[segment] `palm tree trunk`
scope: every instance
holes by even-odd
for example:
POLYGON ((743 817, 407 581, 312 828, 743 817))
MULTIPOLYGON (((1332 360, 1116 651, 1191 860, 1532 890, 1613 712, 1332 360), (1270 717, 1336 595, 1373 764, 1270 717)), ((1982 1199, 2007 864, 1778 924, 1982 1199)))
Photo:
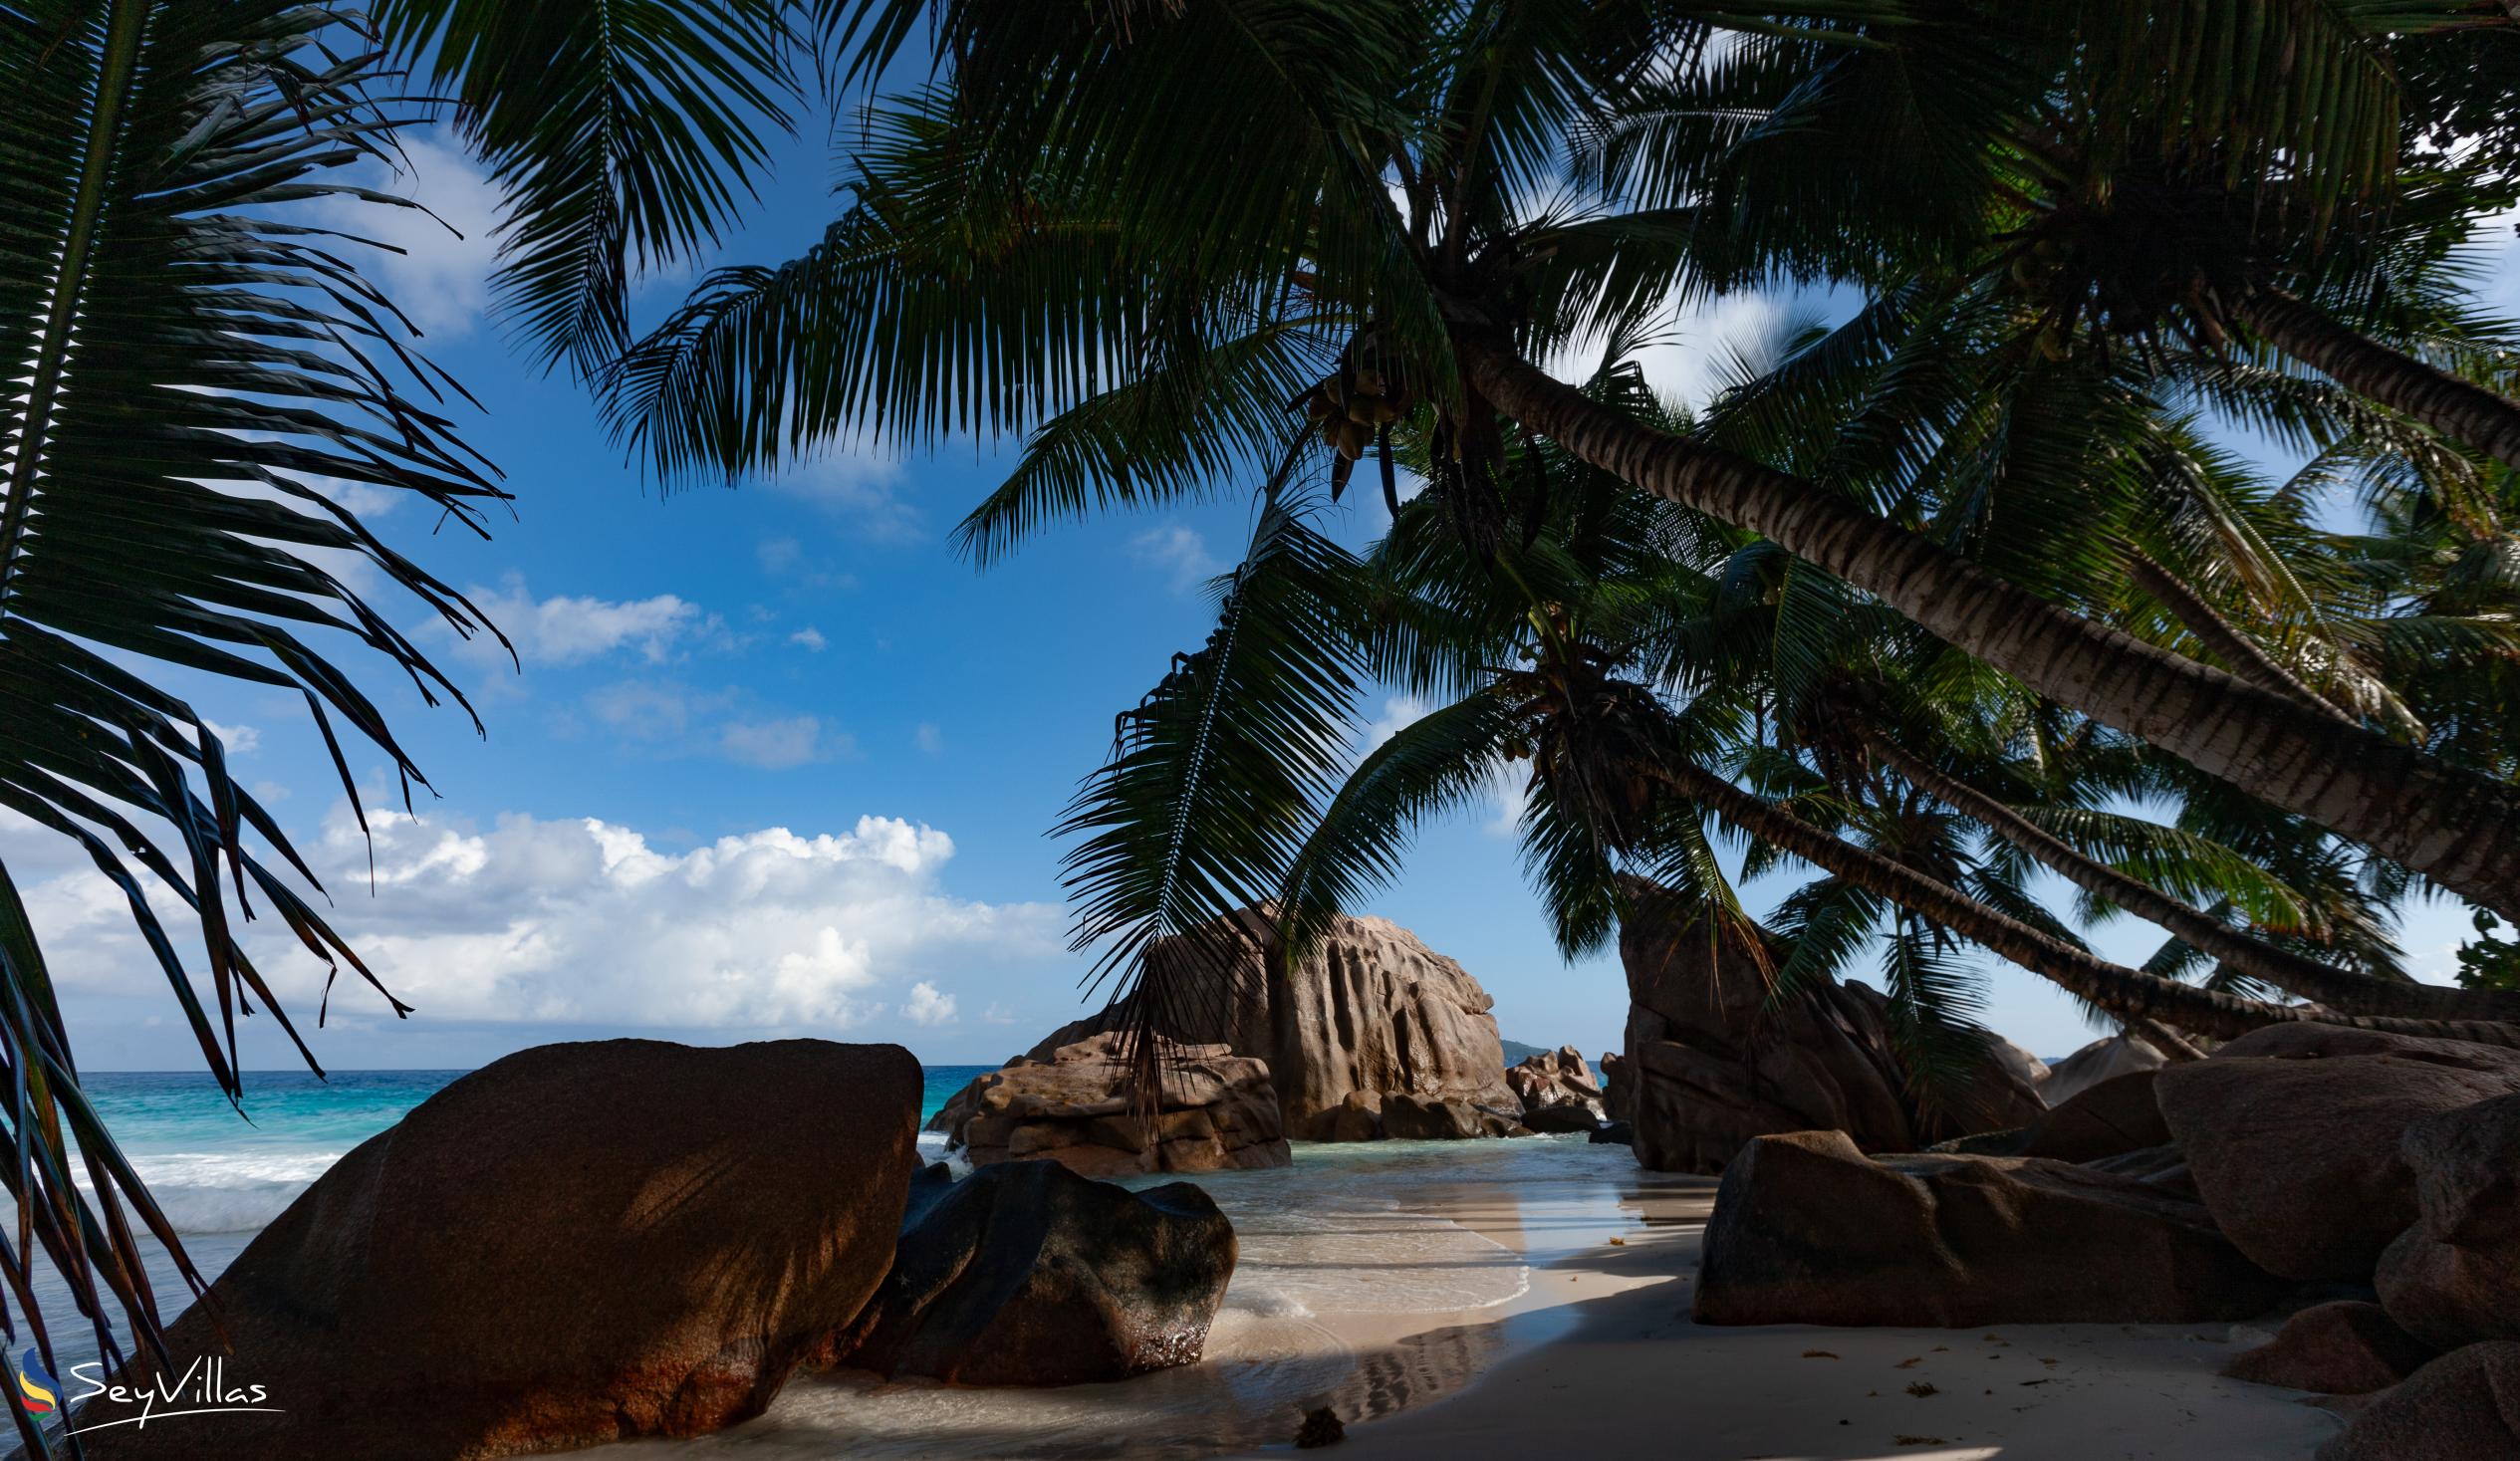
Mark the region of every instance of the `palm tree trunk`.
POLYGON ((1836 837, 1684 759, 1675 756, 1655 770, 1678 796, 1711 810, 1734 827, 1947 928, 2128 1021, 2155 1020, 2201 1035, 2230 1039, 2273 1023, 2310 1022, 2423 1037, 2457 1039, 2504 1046, 2520 1046, 2520 1027, 2479 1021, 2438 1021, 2356 1015, 2253 1001, 2180 983, 2103 960, 2044 933, 1886 855, 1836 837))
POLYGON ((1464 331, 1455 340, 1471 383, 1507 416, 1636 487, 1765 537, 1894 608, 1931 632, 2005 670, 2039 693, 2147 742, 2274 805, 2369 846, 2469 899, 2520 920, 2520 789, 2450 765, 2223 672, 2078 615, 1799 478, 1630 419, 1533 367, 1491 337, 1464 331))
POLYGON ((2236 309, 2234 317, 2282 353, 2312 366, 2351 389, 2512 467, 2520 469, 2520 403, 2438 369, 2346 327, 2316 307, 2276 288, 2259 288, 2236 309))
POLYGON ((2470 991, 2382 978, 2330 966, 2250 936, 2142 881, 2087 856, 2018 814, 2014 809, 1949 775, 1890 740, 1879 727, 1867 724, 1857 730, 1878 755, 1913 785, 1997 834, 2080 887, 2157 925, 2189 945, 2291 995, 2346 1012, 2429 1020, 2520 1020, 2520 996, 2470 991))
POLYGON ((2233 627, 2186 584, 2145 554, 2138 552, 2128 555, 2129 575, 2139 588, 2162 605, 2204 647, 2224 662, 2233 673, 2323 714, 2348 721, 2354 718, 2306 684, 2254 642, 2233 627))

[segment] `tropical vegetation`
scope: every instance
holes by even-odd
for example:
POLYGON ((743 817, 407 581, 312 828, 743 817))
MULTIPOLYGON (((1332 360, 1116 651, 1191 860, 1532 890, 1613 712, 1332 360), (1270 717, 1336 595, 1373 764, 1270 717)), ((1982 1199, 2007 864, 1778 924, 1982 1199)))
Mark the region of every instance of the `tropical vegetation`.
MULTIPOLYGON (((590 6, 490 0, 0 0, 4 399, 0 399, 0 806, 74 842, 124 890, 214 1075, 235 1094, 235 1018, 258 1009, 290 1028, 235 932, 260 901, 322 958, 367 973, 308 897, 314 877, 173 685, 202 674, 285 688, 421 779, 318 630, 345 630, 435 697, 463 697, 334 566, 352 554, 463 634, 497 631, 345 508, 340 483, 417 495, 476 529, 505 489, 461 440, 462 388, 429 364, 321 203, 403 204, 338 180, 443 104, 508 199, 498 297, 522 351, 586 384, 634 461, 670 479, 745 480, 844 441, 917 450, 960 431, 1009 441, 1010 469, 956 538, 983 567, 1063 521, 1249 493, 1256 525, 1208 636, 1134 706, 1066 818, 1078 936, 1148 1022, 1214 991, 1224 911, 1271 903, 1282 955, 1398 872, 1414 830, 1508 775, 1525 794, 1518 834, 1543 913, 1571 953, 1610 938, 1641 880, 1677 891, 1771 970, 1774 998, 1878 959, 1922 1100, 1971 1027, 1978 945, 2170 1045, 2303 1018, 2510 1040, 2513 957, 2496 920, 2520 918, 2519 336, 2475 299, 2469 245, 2520 191, 2520 21, 2501 0, 662 0, 590 6), (736 236, 779 136, 840 101, 843 185, 830 228, 797 259, 714 269, 659 321, 633 320, 630 285, 736 236), (1747 353, 1711 401, 1663 400, 1636 364, 1674 308, 1745 290, 1800 291, 1821 316, 1747 353), (2390 933, 2393 907, 2421 892, 2464 898, 2479 919, 2459 989, 2410 982, 2390 933), (2140 969, 2099 959, 2081 928, 2114 912, 2158 924, 2166 941, 2140 969), (1365 704, 1379 684, 1436 707, 1361 756, 1365 704), (1353 492, 1383 500, 1387 534, 1346 545, 1330 512, 1353 492), (1803 877, 1762 920, 1736 885, 1770 871, 1803 877), (2035 895, 2049 872, 2078 889, 2068 917, 2035 895)), ((0 1032, 16 1239, 0 1239, 10 1304, 51 1355, 31 1285, 38 1250, 69 1279, 104 1347, 157 1333, 138 1242, 175 1239, 85 1100, 36 929, 0 870, 0 1032)))

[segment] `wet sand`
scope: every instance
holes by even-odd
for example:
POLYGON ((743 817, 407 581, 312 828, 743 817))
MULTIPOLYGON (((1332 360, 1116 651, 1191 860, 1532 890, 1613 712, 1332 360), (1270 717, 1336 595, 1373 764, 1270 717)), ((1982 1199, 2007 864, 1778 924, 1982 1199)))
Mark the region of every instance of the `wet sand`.
MULTIPOLYGON (((1687 1312, 1712 1181, 1641 1176, 1620 1212, 1630 1225, 1534 1273, 1530 1294, 1499 1315, 1505 1353, 1447 1399, 1351 1426, 1338 1454, 1363 1458, 1522 1457, 1576 1443, 1595 1455, 1696 1461, 1853 1461, 1862 1458, 1928 1458, 1932 1461, 2135 1461, 2139 1458, 2304 1461, 2339 1423, 2300 1393, 2224 1379, 2215 1372, 2236 1349, 2229 1326, 2001 1326, 1986 1330, 1698 1327, 1687 1312)), ((1519 1229, 1493 1195, 1429 1189, 1455 1219, 1505 1242, 1519 1229)))

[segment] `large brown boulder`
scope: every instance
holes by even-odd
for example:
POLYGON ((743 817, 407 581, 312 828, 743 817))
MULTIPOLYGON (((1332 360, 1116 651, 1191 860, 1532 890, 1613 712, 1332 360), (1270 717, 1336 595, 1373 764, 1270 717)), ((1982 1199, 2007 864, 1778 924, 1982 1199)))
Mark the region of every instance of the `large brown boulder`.
POLYGON ((2399 1329, 2379 1305, 2358 1301, 2338 1301, 2309 1307, 2293 1315, 2270 1342, 2240 1353, 2224 1366, 2224 1375, 2246 1381, 2333 1394, 2367 1394, 2400 1382, 2431 1359, 2436 1351, 2399 1329))
POLYGON ((2060 1105, 2093 1086, 2127 1075, 2157 1070, 2167 1062, 2160 1052, 2137 1036, 2122 1034, 2094 1041, 2047 1068, 2047 1074, 2039 1084, 2039 1093, 2050 1105, 2060 1105))
POLYGON ((1631 881, 1632 911, 1622 926, 1620 948, 1631 996, 1621 1098, 1631 1108, 1638 1162, 1650 1169, 1702 1173, 1720 1172, 1747 1140, 1762 1135, 1805 1130, 1842 1130, 1864 1151, 1906 1151, 1967 1132, 2019 1128, 2046 1108, 2019 1071, 2019 1058, 1989 1038, 1985 1058, 1946 1110, 1920 1111, 1905 1095, 1911 1083, 1890 1049, 1886 999, 1863 985, 1822 982, 1782 1002, 1772 1001, 1765 951, 1747 947, 1737 935, 1714 935, 1660 889, 1631 881))
POLYGON ((2188 1322, 2245 1318, 2265 1311, 2287 1287, 2251 1264, 2218 1232, 2203 1208, 2137 1179, 2046 1159, 1925 1154, 1868 1158, 1843 1131, 1811 1131, 1754 1138, 1727 1167, 1704 1238, 1693 1312, 1700 1323, 1974 1327, 2000 1323, 2188 1322))
POLYGON ((2357 1411, 2343 1432, 2322 1445, 2316 1461, 2513 1461, 2520 1456, 2520 1342, 2502 1341, 2470 1345, 2435 1360, 2357 1411))
POLYGON ((2424 1117, 2520 1091, 2520 1052, 2458 1041, 2405 1037, 2311 1023, 2262 1028, 2224 1046, 2206 1060, 2163 1067, 2155 1077, 2155 1096, 2209 1209, 2237 1246, 2267 1270, 2292 1278, 2369 1281, 2384 1248, 2416 1220, 2415 1180, 2399 1149, 2408 1127, 2424 1117))
POLYGON ((957 1183, 925 1176, 905 1221, 892 1268, 873 1303, 833 1345, 832 1361, 892 1376, 919 1375, 965 1385, 1053 1385, 1118 1380, 1152 1369, 1196 1362, 1235 1266, 1238 1248, 1232 1226, 1202 1189, 1177 1182, 1139 1192, 1085 1178, 1054 1161, 1018 1161, 981 1168, 957 1183))
POLYGON ((1192 1171, 1285 1166, 1291 1159, 1266 1066, 1215 1045, 1183 1045, 1154 1036, 1160 1068, 1161 1108, 1150 1118, 1141 1112, 1127 1039, 1115 1033, 1096 1035, 982 1075, 950 1099, 945 1109, 952 1146, 964 1148, 975 1166, 1039 1158, 1053 1160, 1087 1176, 1117 1176, 1151 1171, 1192 1171))
POLYGON ((1571 1044, 1556 1051, 1531 1055, 1505 1073, 1508 1085, 1519 1101, 1525 1123, 1536 1129, 1588 1130, 1608 1117, 1602 1088, 1579 1050, 1571 1044), (1572 1114, 1554 1123, 1543 1111, 1580 1112, 1584 1118, 1582 1125, 1574 1124, 1572 1114))
POLYGON ((2012 1154, 2075 1162, 2087 1162, 2172 1144, 2174 1139, 2154 1097, 2154 1071, 2145 1070, 2122 1075, 2086 1088, 2034 1120, 2022 1133, 2012 1154))
MULTIPOLYGON (((84 1436, 90 1456, 201 1461, 450 1461, 572 1449, 642 1436, 694 1436, 759 1414, 801 1358, 860 1312, 888 1269, 912 1168, 921 1070, 903 1049, 796 1040, 715 1049, 626 1040, 531 1048, 454 1082, 343 1158, 254 1240, 167 1335, 176 1365, 221 1355, 229 1385, 261 1384, 282 1414, 227 1413, 166 1440, 161 1427, 119 1426, 84 1436)), ((90 1405, 80 1423, 99 1424, 123 1412, 90 1405)))
POLYGON ((1605 1109, 1609 1118, 1616 1121, 1632 1121, 1634 1116, 1633 1084, 1629 1061, 1619 1053, 1607 1052, 1601 1058, 1600 1066, 1605 1109))
POLYGON ((2400 1143, 2400 1154, 2414 1175, 2418 1219, 2384 1251, 2375 1280, 2382 1302, 2401 1325, 2437 1347, 2445 1349, 2484 1339, 2520 1339, 2520 1191, 2515 1191, 2515 1176, 2520 1174, 2520 1096, 2503 1096, 2410 1123, 2400 1143))
MULTIPOLYGON (((1265 1062, 1288 1134, 1306 1138, 1322 1137, 1350 1092, 1396 1093, 1512 1112, 1519 1106, 1506 1081, 1503 1051, 1489 996, 1459 963, 1434 951, 1407 930, 1381 918, 1337 917, 1310 957, 1288 970, 1275 970, 1275 937, 1262 911, 1247 908, 1231 921, 1243 936, 1240 959, 1221 973, 1203 969, 1199 974, 1221 992, 1215 1001, 1189 1001, 1164 1033, 1187 1043, 1227 1045, 1234 1054, 1265 1062)), ((1057 1030, 1033 1049, 1032 1058, 1118 1026, 1130 1010, 1126 1002, 1057 1030)), ((1188 957, 1175 941, 1165 941, 1149 956, 1158 959, 1188 957)))

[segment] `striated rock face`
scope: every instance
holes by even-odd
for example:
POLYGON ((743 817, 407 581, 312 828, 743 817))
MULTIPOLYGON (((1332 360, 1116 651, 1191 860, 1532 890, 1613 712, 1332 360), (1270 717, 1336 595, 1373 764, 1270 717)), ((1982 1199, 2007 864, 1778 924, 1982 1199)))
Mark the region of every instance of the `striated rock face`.
POLYGON ((2343 1432, 2318 1449, 2317 1461, 2507 1461, 2520 1454, 2520 1342, 2502 1341, 2471 1345, 2437 1359, 2358 1411, 2343 1432))
POLYGON ((1906 1076, 1889 1050, 1886 998, 1860 984, 1818 986, 1776 1010, 1768 1009, 1769 982, 1752 953, 1731 939, 1717 940, 1642 884, 1631 884, 1637 908, 1622 928, 1620 946, 1632 996, 1626 1055, 1620 1075, 1639 1164, 1655 1170, 1718 1173, 1755 1136, 1803 1130, 1841 1130, 1865 1151, 1905 1151, 1965 1132, 2022 1127, 2045 1109, 2008 1048, 1991 1046, 1982 1071, 1961 1098, 1965 1109, 1938 1117, 1923 1116, 1905 1099, 1906 1076))
MULTIPOLYGON (((1410 932, 1385 919, 1340 917, 1314 954, 1280 980, 1268 976, 1263 963, 1271 942, 1266 919, 1254 909, 1236 916, 1260 949, 1245 956, 1226 997, 1180 1015, 1182 1027, 1164 1032, 1188 1043, 1226 1045, 1233 1054, 1265 1062, 1288 1134, 1309 1139, 1324 1138, 1350 1092, 1394 1094, 1514 1112, 1519 1105, 1506 1081, 1503 1052, 1489 996, 1459 963, 1430 949, 1410 932)), ((1064 1027, 1034 1047, 1032 1058, 1117 1026, 1122 1011, 1106 1010, 1064 1027)))
POLYGON ((2227 1376, 2252 1382, 2336 1394, 2364 1394, 2387 1388, 2407 1377, 2431 1358, 2434 1351, 2401 1330, 2378 1305, 2357 1301, 2339 1301, 2306 1308, 2290 1318, 2272 1341, 2235 1356, 2221 1371, 2227 1376))
POLYGON ((1529 1057, 1506 1072, 1507 1083, 1519 1100, 1525 1124, 1535 1130, 1588 1131, 1608 1117, 1602 1090, 1580 1052, 1572 1045, 1529 1057))
POLYGON ((2050 1067, 2038 1086, 2040 1096, 2051 1105, 2061 1105, 2089 1088, 2119 1077, 2158 1069, 2167 1062, 2152 1046, 2136 1037, 2124 1034, 2094 1041, 2050 1067))
POLYGON ((2520 1339, 2520 1096, 2499 1097, 2412 1122, 2400 1140, 2399 1155, 2413 1173, 2418 1219, 2384 1251, 2375 1281, 2383 1304, 2399 1324, 2436 1347, 2447 1348, 2485 1339, 2520 1339))
POLYGON ((1727 1168, 1705 1236, 1693 1312, 1699 1323, 1972 1327, 1998 1323, 2182 1322, 2244 1318, 2264 1311, 2287 1287, 2241 1257, 2200 1206, 2135 1178, 2045 1159, 1922 1154, 1870 1159, 1841 1131, 1810 1131, 1753 1139, 1727 1168))
POLYGON ((2369 1281, 2384 1249, 2417 1219, 2415 1176, 2399 1150, 2409 1128, 2422 1118, 2520 1092, 2520 1051, 2447 1040, 2414 1038, 2298 1023, 2261 1029, 2224 1045, 2206 1060, 2164 1067, 2155 1075, 2155 1096, 2207 1205, 2236 1245, 2267 1270, 2292 1278, 2369 1281))
MULTIPOLYGON (((187 1457, 194 1461, 446 1461, 572 1449, 642 1436, 695 1436, 759 1414, 807 1352, 860 1312, 888 1269, 912 1168, 920 1068, 903 1049, 798 1040, 713 1049, 627 1040, 539 1047, 503 1059, 450 1085, 337 1163, 253 1241, 167 1336, 176 1366, 223 1354, 230 1381, 261 1384, 286 1414, 227 1414, 163 1440, 158 1427, 121 1426, 83 1436, 90 1457, 187 1457)), ((122 1418, 91 1403, 80 1424, 122 1418)))
POLYGON ((1163 1068, 1161 1112, 1150 1122, 1134 1112, 1135 1086, 1121 1034, 1089 1036, 983 1075, 949 1100, 936 1119, 976 1166, 1041 1157, 1089 1176, 1117 1176, 1148 1171, 1199 1171, 1288 1165, 1290 1156, 1266 1066, 1216 1045, 1182 1045, 1156 1036, 1163 1068))
POLYGON ((873 1303, 832 1345, 830 1361, 894 1376, 917 1375, 965 1385, 1055 1385, 1118 1380, 1152 1369, 1196 1362, 1237 1261, 1233 1227, 1202 1189, 1185 1182, 1137 1192, 1082 1177, 1055 1161, 1018 1161, 984 1167, 958 1183, 944 1180, 941 1165, 917 1183, 890 1272, 873 1303))

